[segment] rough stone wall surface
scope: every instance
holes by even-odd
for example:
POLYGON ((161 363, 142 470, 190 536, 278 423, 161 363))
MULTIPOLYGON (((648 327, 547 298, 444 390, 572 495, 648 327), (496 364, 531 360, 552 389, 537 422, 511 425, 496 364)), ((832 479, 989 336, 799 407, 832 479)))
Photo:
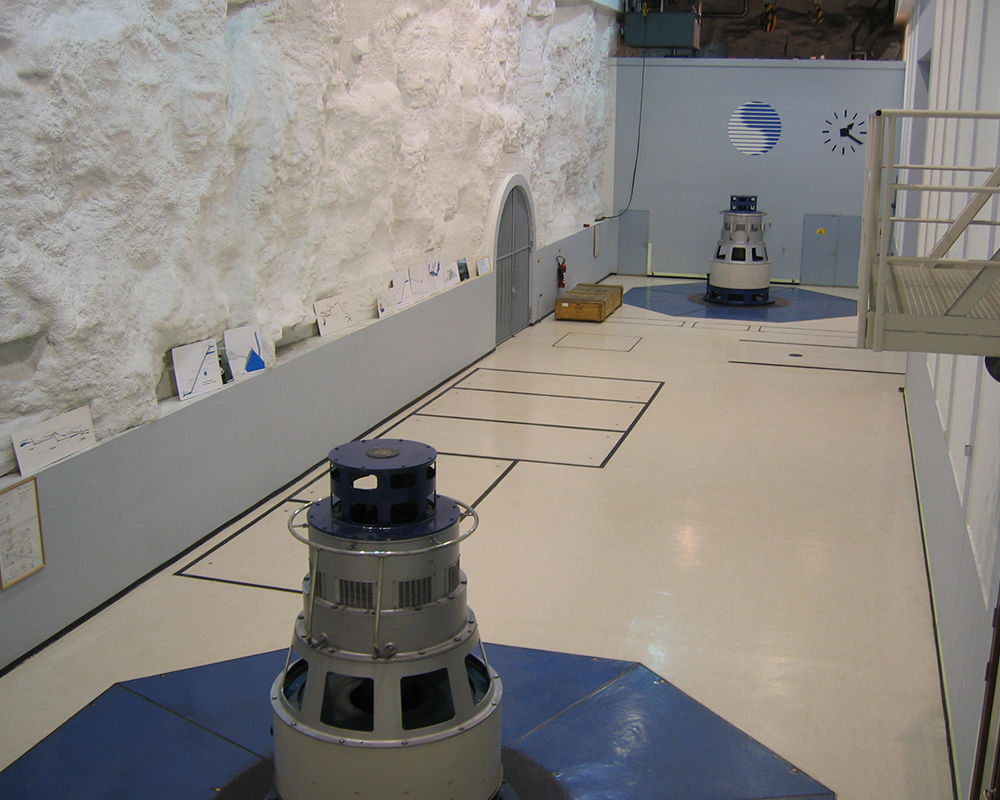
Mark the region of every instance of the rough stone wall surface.
MULTIPOLYGON (((485 230, 487 210, 503 174, 522 171, 532 184, 538 245, 556 241, 602 212, 610 176, 605 173, 613 111, 606 61, 614 43, 614 18, 588 4, 558 5, 552 0, 346 0, 4 0, 0 19, 0 436, 89 402, 99 440, 157 418, 169 389, 166 355, 171 348, 250 323, 262 326, 268 363, 283 332, 312 321, 314 300, 335 295, 350 297, 356 319, 374 317, 375 298, 395 269, 426 262, 490 254, 493 231, 485 230)), ((10 441, 0 443, 0 475, 16 468, 10 441)))

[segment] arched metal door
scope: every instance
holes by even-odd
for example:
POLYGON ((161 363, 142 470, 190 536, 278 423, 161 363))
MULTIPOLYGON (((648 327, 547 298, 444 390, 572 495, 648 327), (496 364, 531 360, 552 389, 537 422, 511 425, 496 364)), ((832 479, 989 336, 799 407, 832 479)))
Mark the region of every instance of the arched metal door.
POLYGON ((501 213, 497 234, 496 257, 497 302, 496 309, 496 343, 498 344, 527 326, 529 321, 529 277, 530 253, 532 248, 530 211, 526 195, 519 186, 515 186, 508 195, 501 213))

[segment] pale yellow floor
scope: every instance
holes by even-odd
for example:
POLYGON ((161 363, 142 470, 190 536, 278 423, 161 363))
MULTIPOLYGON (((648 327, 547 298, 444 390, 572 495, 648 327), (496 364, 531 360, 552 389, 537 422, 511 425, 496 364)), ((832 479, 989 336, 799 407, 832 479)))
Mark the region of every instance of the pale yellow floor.
MULTIPOLYGON (((940 687, 902 400, 904 356, 854 350, 854 317, 767 325, 673 318, 625 305, 603 324, 546 320, 518 334, 453 381, 464 388, 433 393, 374 433, 422 440, 439 449, 437 491, 477 506, 481 528, 463 545, 462 565, 469 578, 469 598, 486 641, 640 661, 836 792, 841 800, 951 797, 940 687)), ((284 524, 296 504, 275 501, 218 535, 0 680, 0 767, 5 766, 116 681, 287 646, 301 599, 293 593, 305 572, 306 548, 288 536, 284 524)), ((293 494, 305 500, 329 493, 328 480, 307 475, 293 494)), ((647 279, 615 278, 630 287, 647 279)))

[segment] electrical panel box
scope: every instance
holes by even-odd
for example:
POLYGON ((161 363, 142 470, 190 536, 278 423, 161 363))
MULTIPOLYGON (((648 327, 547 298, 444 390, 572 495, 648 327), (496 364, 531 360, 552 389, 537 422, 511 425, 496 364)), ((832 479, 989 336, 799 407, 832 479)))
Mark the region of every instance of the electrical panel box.
POLYGON ((645 15, 640 12, 630 12, 625 14, 624 41, 628 47, 682 49, 696 51, 700 46, 701 21, 695 12, 651 12, 645 15))

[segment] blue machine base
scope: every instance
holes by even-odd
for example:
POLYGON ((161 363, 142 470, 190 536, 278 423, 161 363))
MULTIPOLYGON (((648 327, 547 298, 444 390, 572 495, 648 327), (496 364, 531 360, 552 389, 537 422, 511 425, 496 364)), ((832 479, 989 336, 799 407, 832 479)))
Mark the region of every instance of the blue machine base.
MULTIPOLYGON (((572 799, 645 800, 652 798, 734 800, 834 798, 834 793, 639 663, 489 644, 486 654, 504 682, 502 732, 503 746, 544 767, 572 799)), ((74 800, 216 798, 231 781, 273 754, 269 694, 271 682, 284 666, 286 651, 281 650, 115 684, 0 774, 0 797, 34 800, 72 796, 74 800)), ((517 787, 517 800, 538 800, 517 787)))
POLYGON ((770 297, 770 286, 756 289, 735 289, 715 286, 708 281, 705 294, 703 299, 707 302, 736 305, 765 305, 775 302, 770 297))
POLYGON ((770 305, 744 305, 705 302, 705 282, 697 283, 671 283, 628 289, 623 298, 624 304, 668 315, 702 319, 771 322, 794 322, 857 315, 857 301, 788 285, 770 285, 769 290, 770 305))

